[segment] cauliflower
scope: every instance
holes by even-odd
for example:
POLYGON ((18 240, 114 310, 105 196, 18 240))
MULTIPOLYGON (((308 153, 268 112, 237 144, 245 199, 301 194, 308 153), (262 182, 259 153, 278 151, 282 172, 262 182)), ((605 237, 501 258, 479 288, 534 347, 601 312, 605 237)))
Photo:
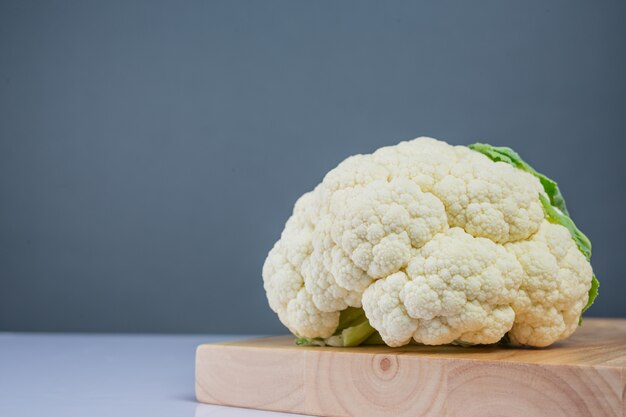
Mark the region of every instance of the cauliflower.
POLYGON ((482 144, 455 146, 430 138, 423 137, 380 149, 371 154, 350 156, 327 174, 314 190, 301 196, 278 241, 271 250, 263 266, 263 281, 270 307, 297 338, 297 344, 344 346, 374 343, 400 346, 411 343, 432 344, 491 344, 506 340, 513 344, 542 347, 567 338, 580 325, 582 312, 592 304, 599 286, 590 266, 591 243, 573 224, 557 184, 528 165, 511 149, 482 144))

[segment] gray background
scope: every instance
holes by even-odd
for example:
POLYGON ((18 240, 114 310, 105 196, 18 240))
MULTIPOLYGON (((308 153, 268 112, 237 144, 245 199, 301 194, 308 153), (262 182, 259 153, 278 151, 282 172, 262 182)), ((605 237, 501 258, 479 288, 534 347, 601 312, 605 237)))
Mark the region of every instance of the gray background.
POLYGON ((349 154, 362 153, 420 135, 430 135, 460 145, 480 140, 513 147, 537 168, 559 181, 576 223, 594 242, 593 264, 604 290, 589 314, 599 316, 626 316, 624 239, 626 235, 624 168, 626 124, 626 1, 435 2, 301 1, 145 1, 0 1, 0 330, 267 333, 285 331, 266 305, 260 272, 264 257, 278 236, 297 196, 318 184, 324 174, 349 154))

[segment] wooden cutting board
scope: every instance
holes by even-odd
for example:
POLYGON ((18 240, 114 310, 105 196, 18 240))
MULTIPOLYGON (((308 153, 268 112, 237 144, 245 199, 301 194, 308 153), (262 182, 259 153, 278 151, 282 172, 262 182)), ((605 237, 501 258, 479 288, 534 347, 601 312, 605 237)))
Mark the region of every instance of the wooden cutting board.
POLYGON ((199 402, 332 417, 417 416, 481 417, 498 416, 524 417, 625 416, 626 354, 626 320, 586 319, 583 326, 568 340, 545 349, 524 349, 493 347, 478 348, 411 346, 392 348, 382 346, 350 348, 295 347, 293 336, 275 337, 198 346, 196 360, 196 395, 199 402))

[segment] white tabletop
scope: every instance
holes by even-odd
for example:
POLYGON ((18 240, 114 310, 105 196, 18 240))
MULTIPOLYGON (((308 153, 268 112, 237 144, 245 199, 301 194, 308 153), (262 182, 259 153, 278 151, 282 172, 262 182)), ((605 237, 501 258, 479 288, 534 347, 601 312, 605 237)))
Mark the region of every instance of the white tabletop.
POLYGON ((194 359, 196 346, 202 343, 231 339, 240 339, 245 336, 97 335, 25 333, 0 333, 0 416, 22 417, 53 416, 73 417, 124 416, 140 417, 144 416, 191 417, 257 417, 285 417, 291 414, 258 411, 201 404, 196 402, 194 396, 194 359))

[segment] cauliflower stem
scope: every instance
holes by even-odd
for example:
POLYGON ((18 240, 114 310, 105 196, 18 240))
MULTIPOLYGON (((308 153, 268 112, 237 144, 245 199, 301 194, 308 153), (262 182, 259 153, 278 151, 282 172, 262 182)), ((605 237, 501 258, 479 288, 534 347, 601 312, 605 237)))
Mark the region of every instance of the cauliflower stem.
POLYGON ((339 324, 334 334, 327 338, 296 338, 296 344, 306 346, 321 346, 348 347, 362 345, 385 344, 378 333, 370 324, 362 308, 349 307, 341 312, 339 324))

